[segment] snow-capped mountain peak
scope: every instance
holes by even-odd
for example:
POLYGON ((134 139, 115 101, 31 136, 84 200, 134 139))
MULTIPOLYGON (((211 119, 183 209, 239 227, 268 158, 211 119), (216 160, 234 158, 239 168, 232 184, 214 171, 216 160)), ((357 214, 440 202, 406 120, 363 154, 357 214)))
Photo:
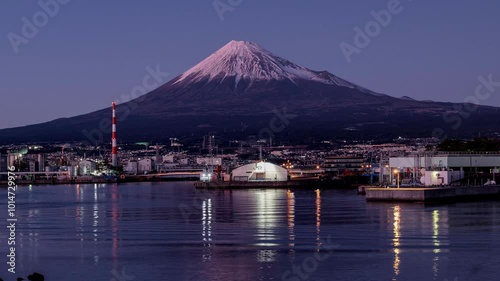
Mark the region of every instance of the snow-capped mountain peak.
POLYGON ((367 93, 377 94, 373 92, 342 79, 332 74, 325 71, 321 72, 311 70, 305 67, 301 66, 275 55, 254 43, 245 41, 235 41, 233 40, 199 63, 187 71, 182 74, 174 84, 189 78, 190 83, 208 79, 208 82, 217 77, 222 79, 234 77, 237 84, 241 79, 245 79, 253 81, 258 80, 290 80, 295 83, 299 79, 312 81, 344 87, 357 89, 367 93))
POLYGON ((276 56, 262 48, 255 43, 242 41, 232 41, 187 71, 180 77, 179 82, 190 76, 195 80, 201 79, 208 76, 210 80, 218 76, 227 77, 234 76, 241 79, 242 78, 254 80, 268 80, 273 79, 277 80, 299 78, 309 79, 313 78, 315 74, 302 67, 289 62, 276 56))

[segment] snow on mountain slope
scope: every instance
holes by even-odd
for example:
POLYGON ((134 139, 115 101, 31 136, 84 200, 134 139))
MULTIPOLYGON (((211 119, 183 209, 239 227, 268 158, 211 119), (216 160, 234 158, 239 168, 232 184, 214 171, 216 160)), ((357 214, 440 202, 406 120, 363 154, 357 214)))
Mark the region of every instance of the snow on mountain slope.
POLYGON ((335 85, 359 90, 363 92, 375 95, 383 95, 371 91, 342 79, 326 71, 318 72, 293 63, 275 55, 256 44, 251 42, 233 40, 211 55, 187 71, 182 74, 174 84, 187 80, 190 82, 196 82, 208 79, 208 82, 212 81, 215 77, 222 78, 221 81, 228 77, 234 77, 236 84, 242 79, 253 81, 258 80, 289 80, 295 83, 300 79, 318 82, 331 85, 335 85))

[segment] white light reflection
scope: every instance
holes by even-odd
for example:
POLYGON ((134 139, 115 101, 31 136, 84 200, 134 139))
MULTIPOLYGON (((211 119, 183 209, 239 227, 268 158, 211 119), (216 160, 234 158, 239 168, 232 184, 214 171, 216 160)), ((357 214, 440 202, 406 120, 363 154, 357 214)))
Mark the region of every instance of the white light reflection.
POLYGON ((99 220, 99 213, 98 215, 99 210, 97 202, 95 205, 94 203, 93 216, 94 220, 93 221, 93 230, 94 242, 97 242, 98 234, 98 227, 99 223, 98 218, 99 220))
POLYGON ((97 202, 98 196, 98 187, 96 183, 94 186, 94 191, 93 189, 94 193, 94 202, 97 202))
POLYGON ((320 232, 321 224, 321 192, 318 188, 315 192, 316 192, 316 229, 317 235, 316 239, 317 249, 316 251, 319 252, 321 248, 320 232))
POLYGON ((257 260, 260 262, 274 262, 276 258, 277 254, 278 253, 274 250, 269 250, 269 249, 267 250, 259 250, 257 253, 257 260))
MULTIPOLYGON (((80 247, 84 247, 83 243, 85 239, 84 234, 85 233, 84 228, 85 209, 84 204, 80 203, 84 201, 84 193, 85 187, 81 187, 79 183, 76 186, 76 200, 77 204, 76 205, 75 211, 76 235, 78 240, 79 238, 80 243, 80 247)), ((80 256, 83 260, 83 252, 80 252, 80 256)))
MULTIPOLYGON (((258 240, 263 242, 256 243, 256 246, 263 247, 272 247, 279 246, 279 244, 274 242, 278 240, 276 230, 279 221, 278 216, 278 210, 279 204, 277 203, 279 194, 282 194, 281 191, 275 190, 263 190, 263 191, 256 193, 257 197, 257 214, 256 218, 257 230, 256 236, 258 240)), ((266 249, 258 250, 257 257, 258 262, 273 262, 275 259, 277 254, 276 250, 266 249)))
POLYGON ((287 190, 287 219, 288 223, 289 239, 289 244, 288 244, 290 248, 289 255, 290 253, 290 261, 293 261, 294 257, 295 236, 294 231, 294 216, 295 200, 293 191, 287 190))
POLYGON ((440 218, 438 210, 434 210, 432 214, 433 220, 433 244, 434 248, 433 252, 437 255, 433 258, 433 269, 434 279, 436 279, 438 275, 439 271, 439 263, 438 265, 439 258, 438 254, 441 252, 440 247, 441 243, 439 239, 439 222, 440 218))
POLYGON ((262 243, 258 243, 255 245, 264 247, 269 246, 279 246, 279 244, 271 242, 277 240, 276 229, 278 225, 277 208, 277 194, 278 194, 276 190, 267 190, 257 193, 257 214, 256 218, 257 230, 257 239, 263 241, 262 243))
MULTIPOLYGON (((98 235, 99 217, 99 213, 98 194, 97 185, 95 185, 94 188, 94 195, 93 216, 93 223, 92 225, 93 229, 93 233, 94 249, 97 247, 98 235)), ((95 253, 94 260, 94 265, 97 265, 99 260, 99 256, 98 256, 96 251, 94 250, 94 255, 95 253)))
POLYGON ((401 242, 400 244, 401 230, 401 210, 399 205, 393 207, 393 231, 394 239, 393 237, 394 255, 394 260, 393 264, 394 276, 393 280, 396 280, 400 273, 400 262, 401 264, 400 255, 401 251, 400 250, 401 242))
POLYGON ((202 225, 203 229, 202 233, 204 250, 203 251, 203 262, 210 261, 212 256, 212 219, 212 199, 208 198, 210 199, 205 199, 202 203, 202 225))
POLYGON ((435 254, 440 253, 440 247, 441 243, 439 239, 439 225, 440 217, 439 212, 438 210, 434 210, 432 216, 433 214, 433 244, 435 248, 434 251, 435 254))
MULTIPOLYGON (((27 260, 27 264, 34 264, 38 260, 39 256, 39 246, 38 244, 39 240, 38 236, 40 236, 38 232, 39 228, 29 228, 28 234, 22 233, 16 238, 19 240, 19 247, 22 249, 27 247, 29 254, 24 256, 21 256, 19 260, 19 267, 23 268, 25 260, 27 260)), ((28 216, 27 221, 32 222, 37 221, 40 216, 40 211, 37 209, 28 209, 28 216)))
POLYGON ((77 206, 75 210, 75 218, 77 226, 77 235, 82 243, 84 240, 84 230, 83 225, 84 227, 84 222, 85 208, 81 205, 79 206, 77 206))

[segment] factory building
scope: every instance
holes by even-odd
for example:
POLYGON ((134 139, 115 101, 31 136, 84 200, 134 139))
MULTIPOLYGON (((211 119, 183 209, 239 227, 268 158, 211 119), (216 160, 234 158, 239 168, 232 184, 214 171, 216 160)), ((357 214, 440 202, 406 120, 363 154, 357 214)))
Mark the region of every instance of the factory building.
POLYGON ((28 162, 29 172, 33 172, 32 173, 36 172, 36 170, 37 162, 36 162, 32 160, 28 162))
POLYGON ((338 175, 349 173, 354 173, 352 174, 361 173, 364 171, 364 158, 359 156, 336 156, 334 157, 325 157, 323 167, 327 173, 328 172, 338 175))
POLYGON ((179 158, 177 162, 181 165, 188 165, 189 163, 189 158, 185 157, 187 158, 179 158))
MULTIPOLYGON (((465 178, 466 177, 488 177, 491 181, 498 172, 498 167, 500 167, 500 154, 442 154, 440 155, 417 156, 403 157, 394 157, 389 159, 389 166, 385 168, 390 170, 390 182, 394 183, 396 181, 410 178, 426 186, 437 185, 447 185, 465 178)), ((476 184, 484 184, 487 180, 476 182, 476 184)))
POLYGON ((7 172, 8 167, 7 166, 8 162, 7 159, 7 155, 5 154, 0 153, 0 172, 7 172))
POLYGON ((168 155, 164 155, 162 158, 163 162, 166 163, 174 163, 175 161, 175 159, 176 155, 170 154, 168 155))
POLYGON ((130 174, 136 175, 137 173, 138 175, 138 162, 136 161, 128 161, 127 165, 124 167, 124 171, 130 174))
POLYGON ((231 176, 232 181, 288 181, 288 171, 282 167, 266 162, 259 162, 245 165, 237 168, 232 171, 231 176))
POLYGON ((16 160, 21 159, 22 156, 21 155, 9 153, 7 157, 7 164, 10 168, 10 166, 15 166, 16 162, 16 160))
POLYGON ((156 171, 160 173, 172 171, 170 170, 174 169, 179 166, 179 163, 156 163, 156 171))
POLYGON ((45 165, 46 159, 44 154, 38 154, 38 171, 41 172, 45 172, 45 165))
POLYGON ((145 158, 147 159, 142 159, 138 161, 138 174, 142 174, 150 172, 155 168, 155 164, 153 159, 149 158, 145 158))
POLYGON ((81 175, 90 175, 95 172, 96 172, 97 166, 95 162, 88 160, 83 160, 78 163, 78 174, 81 175))
MULTIPOLYGON (((181 165, 188 165, 189 163, 189 159, 187 155, 178 153, 176 154, 170 154, 162 156, 161 159, 163 163, 177 163, 181 165)), ((161 163, 159 162, 158 162, 156 163, 161 163)))
POLYGON ((222 158, 218 157, 214 157, 212 158, 208 157, 205 157, 201 158, 196 158, 196 163, 199 165, 209 165, 213 166, 222 165, 222 158))

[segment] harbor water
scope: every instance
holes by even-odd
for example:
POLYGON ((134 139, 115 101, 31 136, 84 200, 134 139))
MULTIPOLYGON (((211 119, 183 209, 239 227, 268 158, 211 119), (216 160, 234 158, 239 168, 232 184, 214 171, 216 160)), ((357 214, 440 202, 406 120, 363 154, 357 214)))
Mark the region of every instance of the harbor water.
MULTIPOLYGON (((7 272, 8 234, 5 225, 0 233, 0 277, 7 281, 36 272, 44 274, 47 280, 97 281, 194 280, 289 280, 293 281, 306 280, 416 280, 497 280, 500 272, 500 200, 433 205, 424 204, 368 202, 354 190, 328 189, 299 189, 195 190, 192 182, 93 184, 19 187, 16 196, 16 274, 7 272)), ((7 226, 7 207, 6 200, 0 200, 0 220, 7 226)))

